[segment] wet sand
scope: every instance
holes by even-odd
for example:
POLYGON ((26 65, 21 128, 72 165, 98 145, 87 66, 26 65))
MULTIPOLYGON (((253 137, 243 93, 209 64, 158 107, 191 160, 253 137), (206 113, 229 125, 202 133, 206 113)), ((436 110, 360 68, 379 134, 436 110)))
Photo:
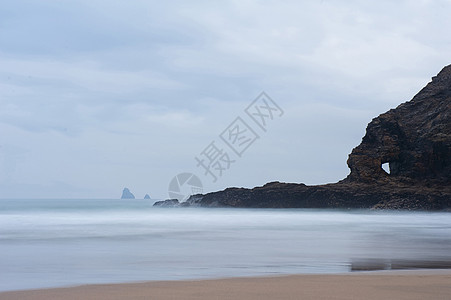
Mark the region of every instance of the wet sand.
POLYGON ((29 299, 44 300, 61 299, 65 300, 80 299, 111 300, 118 299, 203 299, 207 300, 218 299, 264 299, 364 299, 368 300, 375 299, 422 299, 451 299, 451 270, 432 270, 418 271, 407 271, 371 272, 341 274, 337 275, 298 275, 274 277, 252 278, 238 278, 191 281, 158 281, 135 283, 91 285, 63 288, 6 292, 0 293, 0 300, 7 300, 18 299, 25 300, 29 299))

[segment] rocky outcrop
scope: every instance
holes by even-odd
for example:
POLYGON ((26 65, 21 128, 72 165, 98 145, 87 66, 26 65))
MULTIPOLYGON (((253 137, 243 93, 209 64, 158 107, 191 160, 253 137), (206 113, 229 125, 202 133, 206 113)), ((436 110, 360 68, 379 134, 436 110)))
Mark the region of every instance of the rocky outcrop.
POLYGON ((341 182, 334 184, 311 186, 301 184, 273 182, 260 187, 251 189, 239 188, 229 188, 223 191, 210 193, 201 196, 197 195, 195 206, 210 207, 237 207, 260 208, 339 208, 343 209, 354 208, 401 209, 418 210, 442 210, 451 208, 451 191, 434 187, 398 185, 378 185, 363 183, 349 183, 341 182))
POLYGON ((443 69, 436 77, 411 100, 381 115, 370 122, 367 128, 361 144, 353 150, 349 156, 348 163, 351 172, 347 179, 351 181, 365 182, 394 181, 394 180, 411 183, 418 182, 426 182, 451 185, 451 65, 443 69), (384 163, 389 163, 390 169, 389 175, 380 166, 384 163))
POLYGON ((128 188, 124 188, 122 194, 121 199, 135 199, 135 197, 130 191, 128 188))
POLYGON ((155 202, 153 206, 160 207, 176 207, 180 206, 178 199, 166 199, 168 200, 160 201, 155 202))
POLYGON ((347 162, 351 172, 345 179, 337 183, 317 186, 308 186, 301 184, 273 182, 253 189, 229 188, 223 191, 193 196, 183 205, 215 207, 255 207, 278 208, 363 208, 445 210, 451 210, 451 65, 446 67, 425 87, 411 100, 373 119, 368 125, 361 144, 352 150, 347 162), (385 172, 381 166, 385 163, 389 163, 390 173, 385 172))

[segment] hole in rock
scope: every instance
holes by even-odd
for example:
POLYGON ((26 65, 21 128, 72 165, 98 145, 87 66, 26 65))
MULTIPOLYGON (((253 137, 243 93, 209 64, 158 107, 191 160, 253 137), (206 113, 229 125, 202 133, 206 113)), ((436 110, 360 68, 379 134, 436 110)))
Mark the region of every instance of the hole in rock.
POLYGON ((381 166, 384 171, 388 174, 390 174, 390 167, 388 161, 387 163, 383 163, 381 166))

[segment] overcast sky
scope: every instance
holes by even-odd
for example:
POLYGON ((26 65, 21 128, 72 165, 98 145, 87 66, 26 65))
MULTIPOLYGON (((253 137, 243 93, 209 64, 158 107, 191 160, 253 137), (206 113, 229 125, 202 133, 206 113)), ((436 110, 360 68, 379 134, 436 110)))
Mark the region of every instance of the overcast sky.
POLYGON ((148 192, 153 198, 168 198, 168 184, 173 177, 182 172, 194 172, 202 181, 205 192, 219 190, 230 186, 253 187, 272 181, 299 182, 314 184, 335 182, 348 175, 347 156, 360 142, 368 122, 374 117, 410 99, 446 65, 451 63, 451 1, 144 1, 110 1, 102 0, 59 1, 5 0, 0 6, 0 198, 118 198, 126 186, 140 199, 148 192), (259 137, 240 157, 231 151, 219 136, 239 116, 259 137), (265 133, 244 111, 263 90, 285 112, 269 122, 265 133), (234 161, 215 182, 194 160, 213 142, 234 161))

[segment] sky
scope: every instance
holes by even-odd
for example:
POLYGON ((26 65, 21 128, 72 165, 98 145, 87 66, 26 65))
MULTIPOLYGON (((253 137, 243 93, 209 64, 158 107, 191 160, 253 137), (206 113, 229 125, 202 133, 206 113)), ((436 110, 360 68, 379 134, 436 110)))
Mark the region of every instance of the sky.
POLYGON ((335 182, 348 176, 347 156, 360 142, 370 119, 409 100, 445 66, 451 63, 451 1, 249 1, 108 1, 104 0, 48 1, 4 0, 0 6, 0 198, 119 198, 125 186, 139 199, 147 193, 154 199, 167 199, 170 181, 180 173, 194 174, 201 181, 204 193, 231 187, 254 187, 273 181, 319 184, 335 182), (222 138, 236 123, 237 118, 243 128, 259 136, 238 156, 222 138), (267 120, 264 131, 245 109, 263 103, 259 95, 266 92, 269 107, 280 107, 267 120), (197 163, 215 148, 223 168, 222 173, 211 164, 204 168, 197 163))

